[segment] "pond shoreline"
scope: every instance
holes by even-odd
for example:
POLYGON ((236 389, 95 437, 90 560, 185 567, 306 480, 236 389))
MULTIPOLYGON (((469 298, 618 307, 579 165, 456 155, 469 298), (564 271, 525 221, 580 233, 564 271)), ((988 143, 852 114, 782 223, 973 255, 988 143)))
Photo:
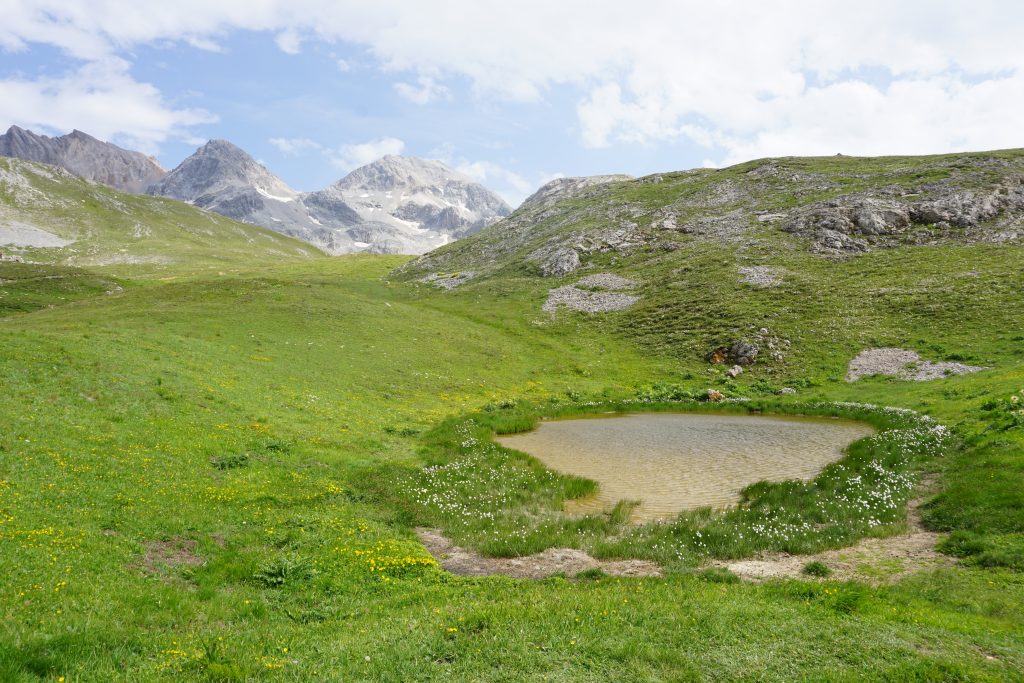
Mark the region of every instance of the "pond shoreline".
POLYGON ((709 507, 728 507, 741 501, 744 488, 763 481, 812 480, 827 465, 843 458, 847 445, 876 432, 864 422, 812 416, 695 413, 637 412, 633 413, 605 413, 541 421, 530 432, 501 436, 494 440, 502 446, 527 453, 552 470, 597 481, 599 489, 589 497, 566 501, 565 512, 572 514, 592 514, 611 509, 621 501, 638 501, 630 519, 635 523, 671 519, 683 511, 709 507))

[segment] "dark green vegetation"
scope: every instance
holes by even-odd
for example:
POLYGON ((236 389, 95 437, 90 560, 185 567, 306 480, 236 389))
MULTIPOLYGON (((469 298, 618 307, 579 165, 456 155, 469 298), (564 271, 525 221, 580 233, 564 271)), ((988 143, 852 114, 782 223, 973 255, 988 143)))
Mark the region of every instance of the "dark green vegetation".
POLYGON ((117 279, 78 268, 12 262, 0 264, 0 315, 18 312, 26 312, 53 305, 61 305, 80 299, 96 297, 102 294, 112 294, 122 289, 117 279))
POLYGON ((821 561, 811 561, 806 564, 803 569, 803 573, 809 576, 815 576, 821 578, 829 577, 832 573, 831 569, 821 561))
MULTIPOLYGON (((302 258, 274 264, 205 242, 180 263, 70 267, 62 250, 36 254, 51 265, 0 264, 0 635, 0 681, 461 680, 1020 680, 1023 663, 1024 424, 1019 412, 1024 379, 1024 249, 1016 243, 947 243, 884 249, 841 260, 809 254, 802 239, 765 229, 756 242, 681 238, 681 248, 593 252, 588 267, 637 278, 642 301, 629 310, 601 315, 540 312, 547 290, 575 278, 537 278, 528 262, 511 258, 450 293, 388 274, 404 260, 393 257, 302 258), (948 445, 887 462, 887 449, 864 442, 814 484, 754 485, 746 508, 634 531, 625 525, 628 504, 589 520, 566 520, 557 513, 562 499, 587 493, 593 484, 548 472, 526 457, 488 447, 489 434, 527 429, 538 417, 618 407, 797 411, 855 415, 881 426, 902 427, 907 415, 845 405, 845 401, 904 407, 932 417, 952 430, 948 445), (927 525, 950 533, 941 546, 961 564, 916 574, 891 585, 813 578, 753 585, 699 563, 704 556, 735 557, 764 547, 804 551, 902 530, 900 508, 922 473, 934 473, 938 492, 921 509, 927 525), (596 572, 578 579, 455 578, 440 571, 411 531, 426 521, 481 549, 502 553, 531 551, 552 543, 589 548, 596 555, 658 558, 669 572, 664 579, 615 579, 596 572), (956 360, 992 369, 920 384, 878 377, 843 383, 848 359, 867 346, 911 347, 928 360, 956 360), (881 459, 903 482, 878 526, 829 506, 831 529, 806 516, 826 493, 847 491, 859 469, 881 459), (758 336, 790 341, 781 360, 766 354, 734 380, 704 359, 711 347, 758 336), (788 525, 810 521, 815 533, 792 540, 763 533, 759 540, 731 536, 744 515, 768 515, 788 525), (405 492, 427 465, 472 527, 405 492), (739 280, 736 267, 753 264, 785 268, 781 286, 759 290, 739 280), (693 401, 709 388, 753 402, 716 407, 693 401), (715 533, 713 547, 702 552, 691 534, 698 522, 715 533), (775 397, 781 387, 796 387, 796 396, 775 397)), ((911 160, 792 160, 818 173, 913 175, 911 160)), ((662 183, 610 186, 611 193, 651 193, 652 206, 677 191, 670 175, 662 183)), ((611 200, 597 193, 579 201, 602 207, 611 200)), ((939 176, 926 160, 920 173, 939 176)))

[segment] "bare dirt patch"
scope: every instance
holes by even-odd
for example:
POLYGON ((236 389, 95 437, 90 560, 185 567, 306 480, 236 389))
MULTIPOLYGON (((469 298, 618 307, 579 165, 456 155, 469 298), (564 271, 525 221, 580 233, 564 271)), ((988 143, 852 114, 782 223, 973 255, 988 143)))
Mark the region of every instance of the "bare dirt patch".
POLYGON ((599 569, 611 576, 638 577, 661 576, 661 567, 655 563, 641 560, 598 560, 581 550, 566 548, 549 549, 537 554, 515 558, 489 558, 456 546, 436 529, 417 528, 417 534, 428 550, 446 571, 461 576, 483 576, 498 575, 529 579, 542 579, 561 572, 570 577, 587 570, 599 569))
POLYGON ((873 375, 886 375, 914 381, 926 381, 943 378, 948 376, 966 374, 988 369, 981 366, 971 366, 956 362, 939 362, 925 361, 914 351, 906 349, 888 347, 884 348, 865 349, 849 362, 846 382, 853 382, 863 377, 873 375))
POLYGON ((206 559, 196 553, 197 541, 179 537, 175 537, 170 539, 150 542, 146 544, 140 567, 146 574, 157 575, 167 568, 188 567, 196 567, 204 564, 206 559))
POLYGON ((933 568, 954 565, 955 560, 938 552, 935 547, 942 535, 922 528, 918 509, 923 499, 916 499, 908 507, 908 532, 897 536, 865 539, 850 547, 809 555, 791 555, 783 553, 767 553, 751 559, 732 561, 714 561, 710 565, 727 569, 743 579, 756 582, 782 578, 813 579, 802 572, 809 562, 817 561, 826 565, 831 571, 830 580, 858 580, 876 584, 891 583, 911 574, 933 568))

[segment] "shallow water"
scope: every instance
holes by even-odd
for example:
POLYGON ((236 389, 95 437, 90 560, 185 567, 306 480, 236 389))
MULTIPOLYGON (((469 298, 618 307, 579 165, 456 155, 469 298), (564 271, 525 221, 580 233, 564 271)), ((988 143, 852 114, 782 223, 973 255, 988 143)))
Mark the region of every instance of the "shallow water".
POLYGON ((722 507, 737 503, 741 489, 754 482, 813 478, 829 463, 842 457, 845 446, 874 432, 869 425, 851 421, 824 418, 664 413, 654 413, 542 422, 534 432, 498 437, 499 444, 531 454, 553 470, 590 478, 600 484, 597 495, 568 503, 567 512, 590 513, 607 510, 620 500, 641 500, 641 505, 634 511, 634 522, 673 517, 681 511, 706 506, 722 507))

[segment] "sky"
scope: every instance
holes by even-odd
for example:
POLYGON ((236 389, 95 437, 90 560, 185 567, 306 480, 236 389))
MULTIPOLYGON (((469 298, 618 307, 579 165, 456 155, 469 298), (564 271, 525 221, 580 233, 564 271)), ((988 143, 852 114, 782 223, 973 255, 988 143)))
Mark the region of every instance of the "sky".
POLYGON ((723 166, 765 156, 921 154, 1024 146, 1024 3, 1017 1, 871 0, 837 1, 533 0, 434 0, 0 0, 0 127, 14 124, 51 135, 78 129, 128 148, 147 152, 171 169, 207 139, 225 138, 245 149, 296 190, 317 190, 386 153, 440 159, 495 190, 514 205, 554 177, 619 173, 639 175, 704 166, 723 166))

